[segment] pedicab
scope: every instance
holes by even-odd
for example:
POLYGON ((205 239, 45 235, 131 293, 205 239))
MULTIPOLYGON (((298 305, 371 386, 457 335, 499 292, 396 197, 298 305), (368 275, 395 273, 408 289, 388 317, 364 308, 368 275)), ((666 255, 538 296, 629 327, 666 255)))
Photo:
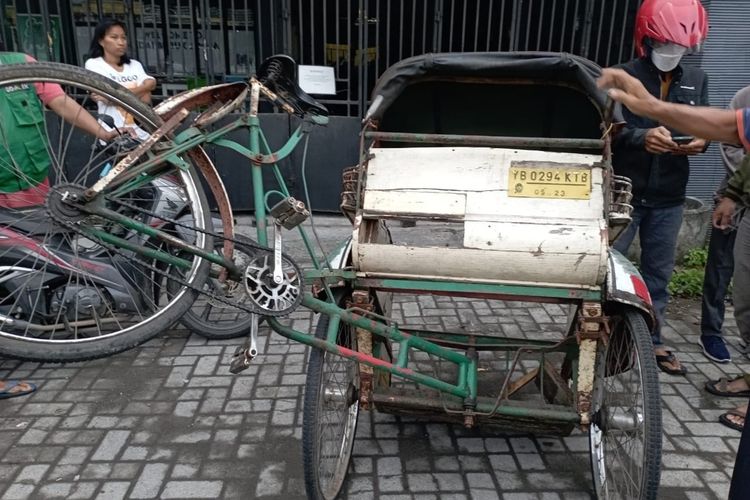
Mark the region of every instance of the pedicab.
POLYGON ((565 435, 579 429, 589 434, 593 487, 598 498, 656 498, 660 474, 661 420, 658 377, 649 334, 653 319, 648 291, 636 268, 610 245, 630 221, 630 181, 612 173, 611 144, 620 116, 594 82, 601 68, 584 58, 558 53, 425 54, 399 62, 384 73, 374 89, 361 134, 361 162, 343 173, 342 209, 353 222, 352 239, 331 259, 336 270, 308 271, 305 278, 338 280, 337 305, 308 293, 301 304, 321 313, 315 340, 271 318, 271 327, 282 335, 314 345, 307 376, 303 437, 306 488, 309 498, 335 498, 341 491, 350 462, 359 411, 370 410, 421 417, 473 427, 494 426, 516 432, 565 435), (436 331, 399 325, 390 315, 392 299, 400 294, 424 294, 558 304, 569 310, 563 333, 505 338, 491 332, 436 331), (399 221, 416 221, 416 228, 435 220, 457 225, 459 238, 427 246, 417 238, 393 245, 388 227, 399 221), (487 370, 482 360, 499 353, 506 358, 499 370, 487 370), (425 357, 437 361, 442 370, 425 369, 425 357))
MULTIPOLYGON (((200 293, 212 304, 267 317, 267 324, 281 335, 313 347, 308 364, 303 425, 303 463, 308 497, 334 499, 342 490, 351 459, 360 410, 373 410, 457 423, 469 428, 492 426, 516 432, 565 435, 579 428, 589 434, 594 491, 599 498, 655 499, 660 478, 661 418, 657 371, 649 333, 653 320, 647 288, 635 268, 610 245, 630 220, 630 182, 612 173, 610 146, 620 118, 594 83, 600 68, 585 59, 558 53, 427 54, 405 60, 386 71, 377 83, 363 124, 359 165, 343 172, 342 211, 352 220, 352 236, 321 264, 306 239, 314 267, 303 271, 282 249, 282 229, 298 228, 309 213, 303 204, 293 199, 276 164, 291 153, 313 127, 327 123, 327 110, 297 87, 293 59, 275 55, 260 66, 257 79, 190 90, 151 109, 108 79, 81 69, 49 62, 0 67, 0 88, 29 89, 31 84, 54 82, 85 101, 94 93, 122 106, 151 136, 112 165, 95 151, 72 171, 66 153, 70 138, 49 143, 56 160, 43 165, 54 170, 44 206, 5 211, 0 226, 7 239, 1 255, 13 258, 6 270, 23 281, 4 295, 0 317, 3 352, 38 360, 69 345, 70 360, 107 355, 142 343, 182 317, 200 293), (568 321, 560 331, 524 332, 509 338, 487 329, 452 331, 402 325, 392 311, 393 299, 414 294, 541 304, 568 309, 568 321), (206 144, 228 148, 250 159, 257 242, 235 237, 231 204, 218 174, 202 146, 206 144), (261 130, 258 112, 261 96, 289 114, 299 126, 280 149, 273 152, 261 130), (416 221, 416 230, 437 220, 454 226, 453 237, 437 243, 415 237, 394 243, 389 229, 398 221, 416 221), (178 184, 186 215, 163 215, 141 191, 162 178, 178 184), (301 305, 321 314, 314 333, 294 329, 294 323, 283 319, 301 305), (222 223, 220 232, 214 226, 202 182, 213 193, 222 223), (227 138, 236 129, 249 129, 249 148, 227 138), (123 284, 101 274, 106 264, 124 272, 123 284), (264 189, 263 170, 273 170, 279 189, 264 189), (48 242, 18 257, 10 252, 31 247, 31 239, 48 242), (28 259, 56 264, 26 269, 28 259), (266 213, 273 217, 273 237, 269 239, 266 213), (71 334, 60 341, 54 334, 60 327, 71 334), (45 281, 57 285, 59 293, 49 293, 45 281), (271 195, 282 200, 270 207, 271 195)), ((255 320, 248 341, 232 358, 232 372, 242 371, 257 354, 255 320)), ((25 116, 26 94, 14 104, 32 126, 52 131, 46 115, 25 116)))

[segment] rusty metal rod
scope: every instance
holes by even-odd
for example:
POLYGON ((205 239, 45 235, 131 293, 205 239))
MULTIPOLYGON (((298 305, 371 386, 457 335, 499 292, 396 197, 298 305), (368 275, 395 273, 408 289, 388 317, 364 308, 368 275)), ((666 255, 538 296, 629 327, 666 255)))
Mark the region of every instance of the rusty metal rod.
POLYGON ((379 132, 369 131, 364 133, 364 138, 392 142, 403 142, 454 145, 477 146, 537 148, 567 148, 600 150, 604 148, 604 141, 600 139, 587 139, 524 137, 498 136, 468 135, 434 134, 405 133, 401 132, 379 132))

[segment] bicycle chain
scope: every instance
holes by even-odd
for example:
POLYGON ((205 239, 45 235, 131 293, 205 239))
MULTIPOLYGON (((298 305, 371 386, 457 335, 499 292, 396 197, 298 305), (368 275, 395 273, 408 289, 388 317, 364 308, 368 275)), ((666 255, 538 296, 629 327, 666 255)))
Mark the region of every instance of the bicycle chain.
MULTIPOLYGON (((209 298, 252 314, 276 317, 285 316, 296 310, 302 300, 302 290, 299 294, 294 304, 282 311, 272 311, 256 305, 251 299, 248 304, 239 304, 220 295, 205 290, 202 285, 198 287, 166 271, 148 263, 141 261, 140 264, 147 269, 209 298)), ((156 214, 145 209, 120 200, 113 200, 108 197, 104 197, 109 201, 152 217, 192 231, 202 233, 212 237, 231 241, 240 248, 251 248, 261 253, 267 253, 273 261, 273 249, 266 247, 254 242, 244 242, 184 224, 173 219, 156 214)), ((89 237, 75 222, 60 219, 48 210, 51 217, 57 222, 71 229, 77 233, 89 237)), ((96 239, 97 244, 127 259, 132 259, 132 256, 127 254, 115 245, 96 239)), ((282 253, 282 258, 293 267, 295 272, 300 279, 300 286, 302 287, 303 281, 301 269, 291 257, 282 253)), ((251 252, 245 252, 251 255, 255 254, 251 252)))

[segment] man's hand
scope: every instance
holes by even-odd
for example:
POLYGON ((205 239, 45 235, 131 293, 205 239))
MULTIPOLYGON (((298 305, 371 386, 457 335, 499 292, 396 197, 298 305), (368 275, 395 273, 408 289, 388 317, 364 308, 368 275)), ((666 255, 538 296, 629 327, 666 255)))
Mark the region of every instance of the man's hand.
POLYGON ((656 154, 671 153, 677 150, 679 146, 672 140, 670 131, 661 125, 660 127, 648 129, 645 135, 645 148, 649 153, 656 154))
POLYGON ((608 94, 610 98, 623 104, 632 112, 637 115, 644 116, 650 116, 649 112, 659 100, 650 94, 639 80, 630 75, 622 69, 602 69, 602 74, 597 81, 598 86, 604 89, 608 89, 608 94))
POLYGON ((706 147, 707 141, 704 139, 699 139, 695 138, 690 143, 683 145, 678 145, 678 147, 674 154, 694 155, 703 153, 706 147))
POLYGON ((137 139, 137 135, 135 131, 132 127, 120 128, 119 131, 115 129, 107 130, 100 126, 97 138, 102 140, 108 142, 112 140, 121 135, 129 136, 134 139, 137 139))
POLYGON ((719 229, 723 230, 731 227, 732 219, 736 209, 736 204, 731 198, 723 197, 713 213, 712 218, 713 226, 719 229))

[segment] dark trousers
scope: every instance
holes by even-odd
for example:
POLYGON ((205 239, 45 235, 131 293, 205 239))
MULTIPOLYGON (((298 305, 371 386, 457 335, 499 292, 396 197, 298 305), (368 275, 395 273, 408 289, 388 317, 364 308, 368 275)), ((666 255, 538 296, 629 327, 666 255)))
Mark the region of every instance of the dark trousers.
POLYGON ((627 256, 627 251, 637 233, 640 237, 641 251, 640 267, 642 276, 646 284, 651 297, 656 318, 656 324, 652 333, 652 341, 655 346, 661 346, 661 327, 669 297, 667 288, 673 272, 674 267, 677 238, 682 221, 684 206, 680 205, 674 207, 660 208, 651 208, 640 206, 634 207, 631 224, 614 243, 613 247, 621 253, 627 256))
POLYGON ((745 500, 750 499, 750 425, 746 424, 743 429, 732 476, 730 490, 728 500, 745 500))
MULTIPOLYGON (((735 306, 735 317, 741 337, 745 339, 750 339, 750 217, 747 213, 739 224, 734 252, 735 270, 734 275, 733 294, 735 306)), ((729 499, 734 500, 745 500, 750 499, 750 425, 746 424, 743 429, 732 478, 729 499)))
POLYGON ((736 236, 736 231, 727 232, 713 227, 711 232, 703 285, 702 298, 701 332, 702 336, 721 336, 725 312, 725 298, 732 275, 734 266, 733 252, 736 236))

